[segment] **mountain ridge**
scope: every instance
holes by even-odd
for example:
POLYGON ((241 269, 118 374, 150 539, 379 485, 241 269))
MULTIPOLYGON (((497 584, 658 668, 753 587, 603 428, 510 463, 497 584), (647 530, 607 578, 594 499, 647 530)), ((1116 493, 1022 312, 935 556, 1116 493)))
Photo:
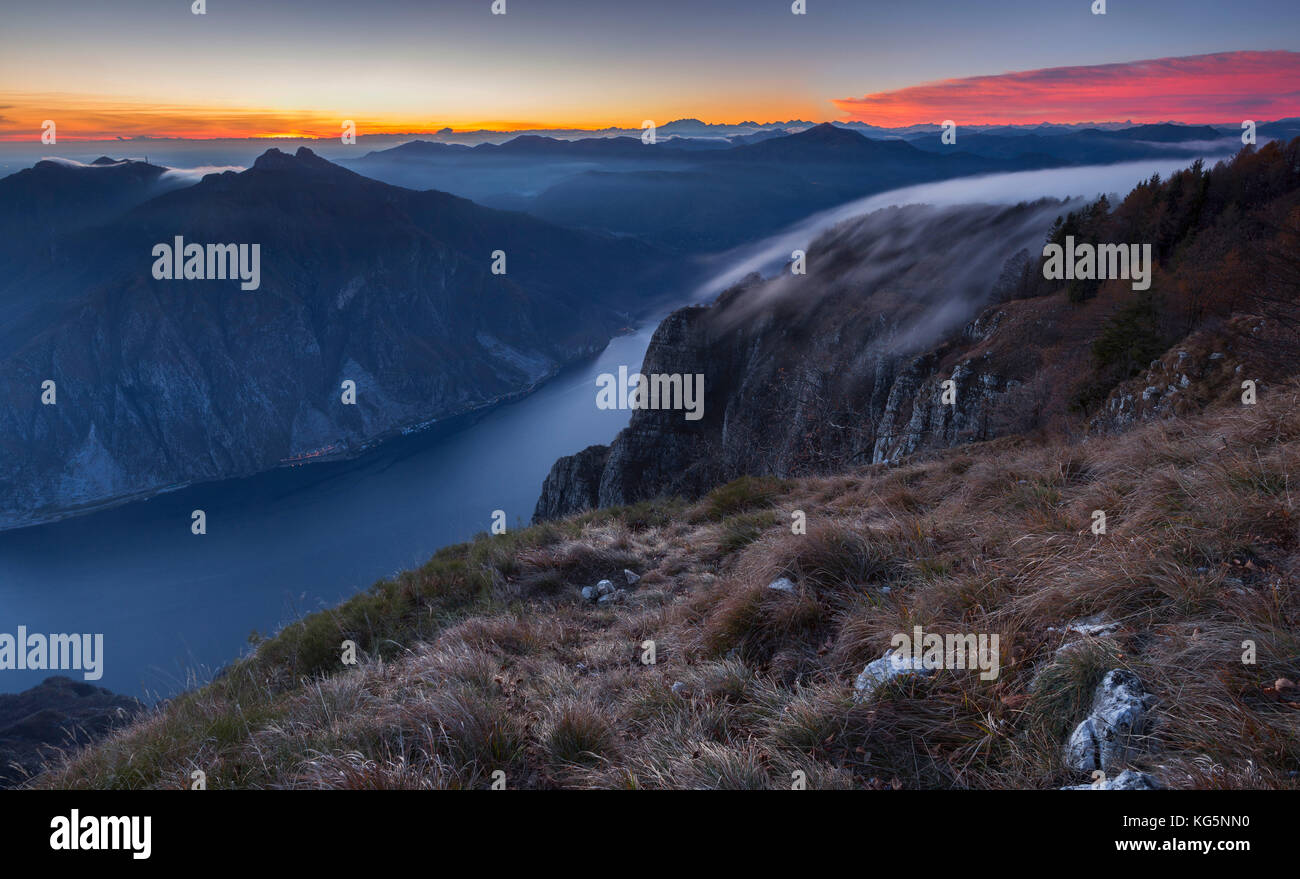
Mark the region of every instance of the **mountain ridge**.
MULTIPOLYGON (((448 193, 407 190, 364 177, 303 150, 292 156, 270 149, 245 172, 223 172, 134 206, 106 225, 70 234, 63 245, 80 251, 92 269, 54 269, 42 277, 42 290, 61 291, 57 309, 29 313, 24 324, 11 326, 0 350, 0 377, 1 522, 11 527, 177 485, 261 472, 302 451, 333 445, 348 453, 405 428, 488 406, 533 388, 563 365, 598 351, 641 308, 649 308, 673 272, 643 243, 561 228, 533 217, 486 208, 448 193), (243 292, 234 280, 154 280, 152 246, 179 236, 196 243, 260 243, 261 289, 243 292), (341 405, 340 383, 347 378, 357 382, 357 406, 341 405), (56 381, 57 404, 41 405, 41 382, 56 381), (491 273, 494 251, 506 252, 506 275, 491 273)), ((23 291, 4 288, 0 301, 16 301, 23 291)))

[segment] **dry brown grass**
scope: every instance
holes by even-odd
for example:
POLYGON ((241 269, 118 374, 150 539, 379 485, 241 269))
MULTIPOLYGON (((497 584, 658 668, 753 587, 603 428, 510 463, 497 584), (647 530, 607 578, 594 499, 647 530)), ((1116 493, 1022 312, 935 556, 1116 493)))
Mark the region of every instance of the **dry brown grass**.
MULTIPOLYGON (((485 788, 500 770, 511 787, 783 788, 802 774, 809 787, 1047 788, 1078 780, 1059 760, 1064 739, 1087 711, 1096 682, 1111 667, 1131 668, 1158 699, 1146 752, 1134 762, 1172 786, 1294 788, 1300 763, 1300 710, 1271 692, 1273 680, 1300 676, 1300 558, 1296 503, 1300 465, 1300 389, 1274 387, 1256 407, 1233 406, 1076 445, 997 441, 831 478, 745 481, 689 506, 675 502, 600 512, 452 553, 364 606, 377 645, 356 668, 286 665, 286 657, 329 656, 341 628, 314 623, 294 633, 290 648, 273 639, 219 682, 185 696, 38 780, 52 787, 180 787, 200 768, 214 787, 485 788), (993 681, 959 669, 886 687, 862 705, 851 699, 853 676, 915 624, 931 632, 998 633, 1002 673, 993 681), (644 575, 620 604, 583 604, 576 590, 603 577, 618 580, 625 566, 644 575), (1099 613, 1119 626, 1102 637, 1067 637, 1066 622, 1099 613), (789 512, 808 512, 808 534, 791 534, 789 512), (1094 509, 1107 511, 1107 534, 1089 531, 1094 509), (798 584, 793 594, 765 588, 780 575, 798 584), (655 641, 656 664, 640 662, 646 640, 655 641), (1243 642, 1255 643, 1256 663, 1242 663, 1243 642)), ((331 620, 356 618, 346 604, 331 620)))

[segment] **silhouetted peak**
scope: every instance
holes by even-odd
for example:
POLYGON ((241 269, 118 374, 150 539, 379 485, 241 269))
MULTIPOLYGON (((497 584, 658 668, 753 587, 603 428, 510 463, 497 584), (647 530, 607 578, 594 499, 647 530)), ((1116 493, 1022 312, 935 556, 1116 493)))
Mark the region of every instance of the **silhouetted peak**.
POLYGON ((255 160, 253 168, 260 170, 291 171, 337 169, 334 164, 320 157, 307 147, 299 147, 295 154, 290 155, 276 148, 270 148, 255 160))
POLYGON ((501 147, 516 150, 530 150, 553 147, 562 143, 560 139, 547 136, 526 134, 517 136, 503 143, 501 147))
POLYGON ((825 122, 813 126, 801 132, 796 136, 802 139, 829 142, 855 142, 861 140, 862 136, 850 129, 842 128, 831 123, 825 122))

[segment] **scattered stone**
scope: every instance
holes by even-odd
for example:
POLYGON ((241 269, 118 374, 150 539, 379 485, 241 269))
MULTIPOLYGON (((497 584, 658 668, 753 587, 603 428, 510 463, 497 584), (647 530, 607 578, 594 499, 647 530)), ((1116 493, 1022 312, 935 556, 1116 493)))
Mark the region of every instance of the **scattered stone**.
POLYGON ((1105 778, 1098 782, 1088 784, 1072 785, 1061 788, 1061 790, 1158 790, 1163 789, 1163 785, 1153 777, 1145 773, 1132 770, 1125 770, 1113 778, 1105 778))
POLYGON ((595 602, 599 596, 596 587, 590 586, 581 588, 581 592, 582 598, 590 602, 595 602))
POLYGON ((892 650, 886 651, 883 657, 868 664, 857 677, 854 684, 855 693, 853 697, 855 702, 865 702, 886 682, 905 675, 917 675, 926 676, 933 673, 933 669, 927 669, 911 656, 892 650))
POLYGON ((1146 712, 1154 702, 1155 696, 1146 693, 1139 678, 1130 671, 1116 669, 1107 673, 1095 691, 1092 712, 1072 733, 1065 750, 1065 762, 1071 768, 1082 771, 1100 770, 1107 773, 1123 763, 1132 752, 1139 749, 1136 742, 1146 731, 1146 712))
POLYGON ((767 588, 770 590, 775 590, 789 593, 793 593, 797 591, 796 584, 787 577, 781 577, 768 584, 767 588))
POLYGON ((634 572, 628 569, 624 569, 623 573, 626 579, 628 585, 633 585, 639 581, 640 577, 634 572))
MULTIPOLYGON (((1085 638, 1100 638, 1114 634, 1120 627, 1120 623, 1112 621, 1106 618, 1105 614, 1099 613, 1092 616, 1069 622, 1063 628, 1051 627, 1046 628, 1048 632, 1062 632, 1068 635, 1081 635, 1085 638)), ((1089 643, 1085 640, 1068 640, 1055 649, 1055 655, 1060 656, 1084 648, 1089 643)))
POLYGON ((596 602, 599 604, 605 604, 621 602, 624 596, 624 592, 621 590, 617 590, 601 595, 596 602))
POLYGON ((1071 632, 1090 637, 1099 637, 1112 634, 1119 629, 1120 623, 1108 620, 1104 614, 1098 614, 1071 622, 1065 628, 1066 632, 1071 632))
POLYGON ((614 592, 615 588, 610 580, 605 579, 598 582, 595 587, 599 595, 603 596, 614 592))

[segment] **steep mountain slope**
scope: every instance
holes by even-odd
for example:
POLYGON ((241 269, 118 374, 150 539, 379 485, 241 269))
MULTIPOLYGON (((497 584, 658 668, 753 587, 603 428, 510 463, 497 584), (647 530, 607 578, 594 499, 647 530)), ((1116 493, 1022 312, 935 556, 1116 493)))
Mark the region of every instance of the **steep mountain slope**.
POLYGON ((42 683, 23 692, 14 694, 0 693, 0 788, 16 786, 41 770, 45 763, 130 722, 132 718, 144 711, 144 705, 135 699, 118 695, 91 684, 56 675, 46 678, 42 683))
POLYGON ((135 161, 116 161, 103 157, 88 165, 62 160, 46 160, 0 179, 0 202, 6 209, 0 216, 0 258, 14 259, 37 245, 73 229, 97 224, 166 191, 187 185, 182 177, 168 174, 166 168, 135 161))
POLYGON ((276 466, 282 459, 324 447, 340 453, 410 425, 461 413, 526 390, 567 362, 595 351, 662 287, 653 252, 635 242, 565 230, 526 216, 490 210, 445 193, 407 191, 356 175, 301 149, 295 157, 269 150, 247 172, 209 175, 197 185, 152 199, 106 225, 65 238, 60 245, 77 256, 41 280, 52 297, 68 297, 57 321, 7 333, 0 357, 0 524, 31 522, 77 507, 180 483, 245 474, 276 466), (179 237, 196 244, 259 244, 260 288, 245 292, 237 280, 155 280, 153 247, 179 237), (44 380, 56 381, 57 404, 41 404, 44 380), (356 382, 356 405, 343 404, 341 383, 356 382), (491 273, 494 251, 506 254, 506 274, 491 273), (83 287, 88 266, 96 279, 83 287))
POLYGON ((606 510, 446 548, 423 566, 380 582, 343 605, 292 624, 210 685, 179 697, 129 728, 77 754, 33 783, 42 788, 184 789, 198 766, 212 788, 485 789, 504 771, 507 788, 790 789, 800 771, 808 789, 1041 789, 1096 782, 1093 768, 1070 759, 1065 745, 1089 715, 1094 693, 1109 676, 1129 674, 1144 698, 1131 732, 1108 751, 1105 776, 1141 771, 1143 783, 1176 788, 1296 788, 1300 745, 1300 588, 1300 540, 1294 484, 1300 464, 1300 384, 1275 387, 1254 406, 1230 405, 1203 415, 1145 424, 1107 442, 1077 445, 1012 438, 916 456, 896 467, 874 465, 823 478, 738 480, 689 505, 665 500, 606 510), (997 637, 995 674, 954 666, 900 676, 873 688, 863 679, 896 639, 920 626, 926 634, 997 637), (358 644, 358 665, 340 662, 344 639, 358 644), (1110 513, 1108 533, 1091 533, 1092 512, 1110 513), (792 531, 795 510, 806 514, 807 533, 792 531), (584 597, 606 578, 604 601, 584 597))
POLYGON ((723 294, 712 307, 680 310, 659 326, 640 372, 705 375, 705 416, 694 422, 671 410, 638 410, 607 451, 587 449, 579 460, 562 459, 547 479, 536 514, 539 519, 677 493, 691 498, 740 474, 785 476, 831 472, 853 464, 894 461, 918 451, 1040 429, 1071 437, 1130 424, 1138 415, 1188 411, 1241 393, 1241 381, 1275 382, 1300 372, 1294 340, 1300 285, 1295 256, 1300 234, 1300 140, 1247 151, 1209 172, 1198 164, 1168 180, 1144 183, 1113 209, 1105 199, 1087 206, 892 210, 846 223, 810 244, 807 275, 751 280, 723 294), (1028 256, 1046 240, 1063 244, 1067 237, 1081 244, 1148 242, 1155 262, 1151 290, 1135 291, 1131 280, 1053 282, 1043 279, 1042 259, 1028 256), (956 399, 944 401, 943 382, 952 381, 956 399), (1166 351, 1177 363, 1156 369, 1166 351))
MULTIPOLYGON (((809 246, 806 275, 784 274, 765 282, 754 276, 723 294, 713 306, 684 309, 666 319, 651 341, 641 373, 705 375, 704 418, 690 422, 678 411, 638 410, 603 457, 589 450, 583 462, 561 461, 548 479, 536 514, 542 519, 592 507, 636 502, 666 493, 693 496, 745 473, 790 475, 882 460, 888 444, 902 441, 906 423, 894 424, 898 399, 907 399, 942 356, 932 351, 987 306, 1001 268, 1016 252, 1035 245, 1065 205, 1053 201, 1012 207, 978 206, 944 209, 916 206, 880 211, 829 230, 809 246)), ((984 438, 989 433, 975 391, 1000 391, 1008 378, 961 389, 962 405, 942 430, 949 437, 984 438)))
POLYGON ((0 351, 8 339, 30 337, 35 328, 53 321, 62 305, 102 277, 104 262, 85 253, 70 233, 102 224, 125 211, 163 193, 189 185, 189 181, 161 167, 134 161, 115 162, 104 157, 89 165, 62 160, 47 160, 0 179, 0 351))

